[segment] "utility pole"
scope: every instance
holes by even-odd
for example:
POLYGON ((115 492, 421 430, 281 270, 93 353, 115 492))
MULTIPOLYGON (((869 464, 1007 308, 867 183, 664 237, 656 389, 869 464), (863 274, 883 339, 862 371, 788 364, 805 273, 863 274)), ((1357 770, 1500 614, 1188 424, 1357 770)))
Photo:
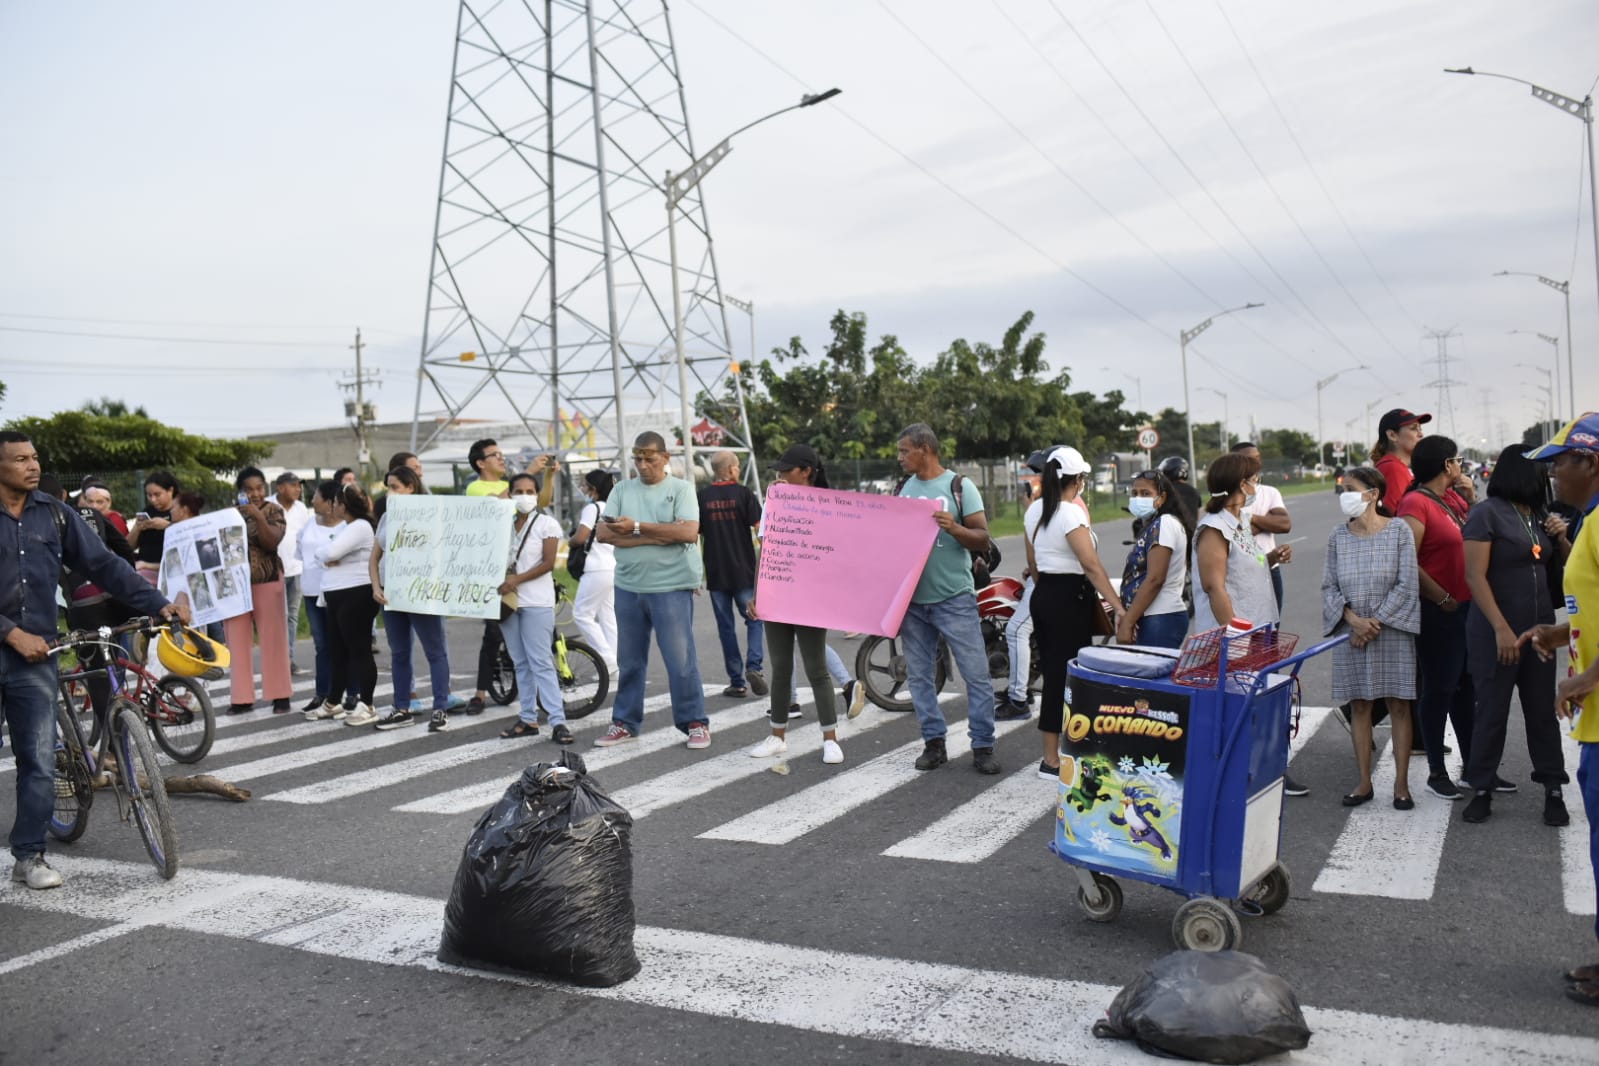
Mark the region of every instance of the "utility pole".
POLYGON ((366 386, 377 386, 377 374, 367 375, 364 370, 362 358, 363 343, 360 328, 356 329, 354 342, 350 347, 355 353, 355 377, 338 382, 340 388, 354 394, 354 400, 345 400, 345 412, 358 443, 358 469, 363 481, 367 480, 372 462, 369 444, 369 430, 375 422, 375 405, 365 400, 366 386))
POLYGON ((1438 388, 1437 417, 1446 426, 1452 435, 1454 431, 1451 389, 1463 383, 1450 379, 1448 366, 1452 359, 1447 350, 1447 342, 1450 337, 1459 337, 1458 333, 1452 328, 1445 330, 1428 330, 1426 335, 1435 340, 1437 348, 1435 359, 1437 366, 1437 376, 1434 381, 1426 383, 1423 388, 1438 388))

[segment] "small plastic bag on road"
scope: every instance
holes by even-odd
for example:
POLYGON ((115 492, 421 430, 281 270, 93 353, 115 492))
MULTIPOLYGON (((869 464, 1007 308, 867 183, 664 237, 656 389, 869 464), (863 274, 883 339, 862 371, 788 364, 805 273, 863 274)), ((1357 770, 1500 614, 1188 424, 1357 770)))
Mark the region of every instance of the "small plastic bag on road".
POLYGON ((629 814, 601 790, 587 774, 582 757, 565 750, 557 763, 530 765, 479 820, 463 852, 447 906, 439 960, 475 968, 504 969, 551 976, 588 986, 609 987, 630 979, 641 967, 635 952, 629 814))
POLYGON ((1134 1040, 1147 1052, 1213 1063, 1245 1063, 1285 1051, 1305 1049, 1311 1036, 1294 992, 1284 979, 1270 972, 1256 956, 1236 951, 1177 951, 1158 960, 1116 996, 1103 1019, 1094 1024, 1095 1036, 1134 1040))

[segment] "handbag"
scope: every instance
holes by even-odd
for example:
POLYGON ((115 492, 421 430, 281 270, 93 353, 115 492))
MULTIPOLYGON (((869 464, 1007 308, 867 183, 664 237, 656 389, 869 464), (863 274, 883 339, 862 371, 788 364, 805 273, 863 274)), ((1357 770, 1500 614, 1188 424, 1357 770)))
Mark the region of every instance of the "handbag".
MULTIPOLYGON (((596 538, 598 518, 595 526, 591 528, 588 536, 582 543, 569 545, 566 567, 569 576, 576 580, 581 579, 586 567, 586 560, 596 538)), ((603 504, 599 504, 596 515, 604 515, 603 504)))
MULTIPOLYGON (((527 524, 507 567, 506 573, 507 577, 514 576, 516 562, 519 558, 537 518, 537 513, 529 515, 527 524)), ((509 619, 519 607, 519 589, 514 589, 500 596, 501 603, 499 621, 503 622, 509 619)))
MULTIPOLYGON (((1112 609, 1096 589, 1091 586, 1085 577, 1083 584, 1083 599, 1090 612, 1090 622, 1091 632, 1094 637, 1113 637, 1115 633, 1115 625, 1112 609)), ((1030 539, 1036 548, 1036 538, 1040 528, 1036 526, 1030 539)))

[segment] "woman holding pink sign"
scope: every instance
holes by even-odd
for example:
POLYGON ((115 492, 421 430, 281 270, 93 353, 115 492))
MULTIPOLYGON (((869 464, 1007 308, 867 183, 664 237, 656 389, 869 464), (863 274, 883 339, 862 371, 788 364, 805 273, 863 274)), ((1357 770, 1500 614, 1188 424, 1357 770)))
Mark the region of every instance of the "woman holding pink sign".
MULTIPOLYGON (((822 762, 829 764, 843 763, 843 753, 836 736, 837 708, 826 660, 827 629, 817 627, 796 625, 763 619, 767 644, 766 651, 771 667, 771 734, 747 752, 753 758, 773 758, 787 753, 786 731, 793 691, 794 648, 798 646, 805 673, 811 685, 819 723, 823 733, 822 762)), ((821 460, 812 447, 795 443, 782 453, 776 464, 777 478, 785 484, 818 488, 829 488, 821 460)), ((758 618, 757 601, 752 600, 748 607, 751 617, 758 618)), ((852 717, 859 713, 859 706, 853 701, 849 708, 852 717)))

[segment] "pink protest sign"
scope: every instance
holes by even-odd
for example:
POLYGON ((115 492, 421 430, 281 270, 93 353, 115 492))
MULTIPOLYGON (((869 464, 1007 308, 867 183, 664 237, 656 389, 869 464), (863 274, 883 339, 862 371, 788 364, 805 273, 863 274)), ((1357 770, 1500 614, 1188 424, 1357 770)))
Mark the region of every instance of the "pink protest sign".
POLYGON ((896 636, 939 529, 931 517, 939 507, 937 501, 812 488, 773 483, 768 490, 762 547, 756 586, 756 607, 762 619, 847 631, 896 636))

